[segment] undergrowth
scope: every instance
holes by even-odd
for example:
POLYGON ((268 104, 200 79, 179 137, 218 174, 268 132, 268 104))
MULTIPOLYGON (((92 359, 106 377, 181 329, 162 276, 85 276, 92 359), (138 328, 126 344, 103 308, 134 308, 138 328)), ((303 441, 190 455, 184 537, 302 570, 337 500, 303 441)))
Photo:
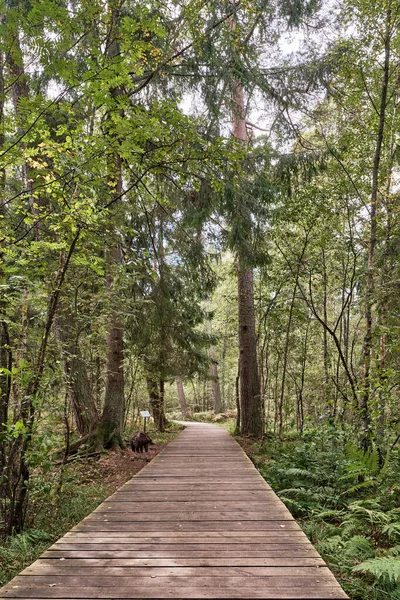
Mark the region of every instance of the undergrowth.
POLYGON ((351 433, 331 427, 325 426, 317 429, 307 430, 301 436, 281 442, 269 439, 251 447, 250 454, 257 467, 298 521, 352 600, 400 600, 400 454, 398 448, 393 449, 386 457, 382 466, 376 449, 366 454, 353 443, 351 433))

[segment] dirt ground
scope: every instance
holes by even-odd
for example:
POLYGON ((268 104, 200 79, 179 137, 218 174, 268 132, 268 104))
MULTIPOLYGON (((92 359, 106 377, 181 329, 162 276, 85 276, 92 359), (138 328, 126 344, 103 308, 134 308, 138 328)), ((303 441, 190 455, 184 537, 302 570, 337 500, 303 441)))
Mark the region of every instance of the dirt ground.
MULTIPOLYGON (((154 444, 149 447, 148 453, 135 453, 129 448, 122 450, 112 451, 99 458, 84 462, 80 465, 76 464, 76 470, 80 472, 82 477, 81 482, 84 485, 89 485, 93 483, 103 482, 110 494, 123 485, 126 481, 130 479, 149 463, 159 452, 165 448, 168 442, 163 443, 154 444)), ((176 436, 171 435, 171 439, 176 436)))

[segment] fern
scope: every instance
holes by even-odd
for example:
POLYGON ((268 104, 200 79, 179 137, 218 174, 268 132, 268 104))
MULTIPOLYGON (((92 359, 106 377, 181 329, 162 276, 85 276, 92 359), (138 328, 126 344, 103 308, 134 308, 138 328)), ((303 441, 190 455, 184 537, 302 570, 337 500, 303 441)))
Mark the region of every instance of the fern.
POLYGON ((344 545, 342 555, 352 562, 356 559, 360 559, 369 558, 375 556, 375 550, 373 546, 370 541, 366 538, 360 535, 356 535, 346 541, 344 545))
POLYGON ((382 529, 382 533, 387 535, 390 540, 395 539, 400 539, 400 521, 395 522, 384 525, 382 529))
POLYGON ((379 483, 376 479, 367 479, 364 481, 356 484, 350 488, 346 489, 342 494, 344 496, 349 496, 358 494, 359 492, 378 487, 379 483))
MULTIPOLYGON (((388 522, 390 518, 388 514, 377 508, 373 507, 369 508, 365 506, 358 502, 356 502, 349 505, 349 510, 351 514, 350 519, 355 517, 357 519, 361 521, 368 522, 373 525, 380 525, 388 522)), ((380 505, 376 505, 377 507, 380 505)))
POLYGON ((314 518, 318 520, 331 520, 338 521, 345 515, 344 511, 336 510, 331 509, 333 510, 325 510, 315 514, 314 518))
POLYGON ((356 566, 351 569, 355 572, 369 573, 373 575, 378 581, 387 582, 395 584, 400 583, 400 562, 398 558, 385 556, 385 557, 374 558, 367 560, 356 566))
POLYGON ((300 479, 302 478, 307 479, 313 481, 317 481, 320 479, 320 475, 309 471, 305 469, 298 468, 292 467, 293 468, 285 469, 283 473, 287 476, 292 477, 297 477, 300 479))
POLYGON ((347 472, 358 471, 362 471, 367 475, 376 475, 379 471, 379 455, 375 447, 370 451, 366 452, 352 443, 348 443, 345 448, 346 456, 350 463, 346 467, 347 472))
POLYGON ((342 547, 342 538, 338 535, 336 535, 331 537, 317 543, 317 550, 322 554, 331 554, 337 552, 338 549, 342 547))

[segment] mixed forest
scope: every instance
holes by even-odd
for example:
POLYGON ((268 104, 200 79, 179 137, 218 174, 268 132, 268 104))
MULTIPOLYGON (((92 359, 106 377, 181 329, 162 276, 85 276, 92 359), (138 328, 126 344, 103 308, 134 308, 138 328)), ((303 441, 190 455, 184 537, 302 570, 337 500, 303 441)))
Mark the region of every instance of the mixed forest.
POLYGON ((0 529, 4 543, 0 555, 7 563, 14 543, 19 552, 47 537, 35 517, 47 506, 59 506, 72 479, 66 473, 76 459, 87 461, 124 447, 130 434, 141 427, 140 410, 151 410, 154 431, 165 432, 175 418, 224 421, 239 436, 258 467, 301 523, 352 599, 400 599, 400 5, 394 0, 145 0, 0 0, 0 529))

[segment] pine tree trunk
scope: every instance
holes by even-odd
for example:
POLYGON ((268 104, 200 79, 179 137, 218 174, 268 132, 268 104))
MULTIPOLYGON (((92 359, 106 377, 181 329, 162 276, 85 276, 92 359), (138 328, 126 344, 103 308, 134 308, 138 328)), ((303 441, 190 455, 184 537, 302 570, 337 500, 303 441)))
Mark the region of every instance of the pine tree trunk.
POLYGON ((184 391, 183 384, 181 377, 176 377, 176 382, 178 395, 178 399, 181 413, 185 418, 188 414, 188 410, 184 391))
MULTIPOLYGON (((125 403, 124 397, 123 342, 123 324, 121 319, 115 309, 117 307, 112 307, 108 327, 106 344, 107 348, 107 373, 104 406, 99 429, 100 437, 99 441, 106 447, 123 447, 123 430, 125 403)), ((119 247, 114 245, 110 251, 110 257, 115 263, 119 263, 121 259, 121 253, 119 247)), ((109 266, 109 272, 106 278, 107 282, 107 286, 110 291, 113 289, 114 282, 114 278, 111 272, 111 266, 109 266)))
POLYGON ((218 373, 218 369, 216 357, 216 353, 214 347, 211 347, 209 351, 211 361, 210 368, 210 374, 212 378, 213 407, 214 413, 217 414, 222 412, 222 404, 220 387, 218 373))
MULTIPOLYGON (((255 323, 254 291, 253 286, 253 270, 246 263, 239 249, 238 264, 238 303, 239 327, 240 375, 241 430, 242 434, 258 438, 262 437, 264 428, 263 417, 263 411, 261 403, 259 379, 257 360, 257 347, 255 323)), ((235 87, 233 98, 234 109, 233 114, 233 136, 244 144, 248 141, 245 116, 245 105, 243 88, 239 80, 235 87)), ((236 22, 232 18, 231 25, 231 30, 236 29, 236 22)))
MULTIPOLYGON (((116 310, 118 306, 112 306, 109 319, 106 344, 107 348, 107 372, 104 404, 102 416, 98 429, 98 444, 107 447, 124 447, 123 434, 125 403, 124 393, 123 344, 123 322, 116 310)), ((110 17, 110 29, 105 52, 106 57, 112 60, 120 51, 118 39, 118 33, 120 14, 120 4, 113 6, 109 5, 110 17)), ((122 175, 122 160, 119 153, 115 152, 108 158, 108 183, 113 191, 113 200, 121 196, 123 188, 122 175)), ((113 290, 114 284, 113 270, 115 266, 121 263, 122 254, 117 242, 115 240, 109 252, 108 271, 106 278, 107 287, 110 292, 113 290)), ((125 93, 123 88, 115 87, 110 90, 111 96, 115 103, 104 122, 104 131, 112 140, 115 136, 112 130, 112 110, 119 112, 120 117, 124 116, 123 110, 118 108, 118 99, 125 93)), ((114 226, 111 231, 111 237, 115 237, 114 226)), ((111 302, 116 302, 115 297, 111 302)))
POLYGON ((239 326, 240 373, 241 434, 259 438, 263 436, 263 413, 261 405, 256 346, 253 278, 253 271, 243 266, 239 258, 238 273, 238 292, 239 326))
POLYGON ((157 430, 162 431, 164 430, 164 417, 163 408, 161 404, 160 393, 159 387, 157 382, 152 379, 148 377, 146 381, 147 381, 147 387, 149 396, 150 404, 150 410, 152 414, 154 421, 155 426, 157 430))
POLYGON ((159 431, 164 432, 165 430, 166 425, 165 408, 165 380, 161 377, 159 384, 160 396, 159 394, 160 402, 160 417, 158 427, 159 431))

